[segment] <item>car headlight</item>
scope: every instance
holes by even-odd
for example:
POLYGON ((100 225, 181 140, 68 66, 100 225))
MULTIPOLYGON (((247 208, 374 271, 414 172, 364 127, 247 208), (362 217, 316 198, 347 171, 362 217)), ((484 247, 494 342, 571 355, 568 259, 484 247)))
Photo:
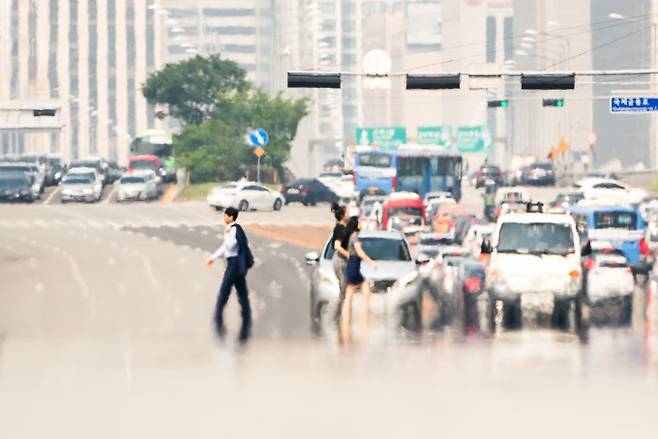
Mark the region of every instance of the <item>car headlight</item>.
POLYGON ((418 277, 418 271, 414 270, 401 278, 394 284, 394 288, 403 289, 407 287, 414 282, 415 282, 418 277))

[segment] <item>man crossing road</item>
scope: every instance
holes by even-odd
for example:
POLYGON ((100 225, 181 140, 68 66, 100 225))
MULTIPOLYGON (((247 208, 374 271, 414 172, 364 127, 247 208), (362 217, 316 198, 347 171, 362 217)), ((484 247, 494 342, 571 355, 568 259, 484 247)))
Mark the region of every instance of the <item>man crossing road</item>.
POLYGON ((242 324, 239 336, 239 341, 244 342, 248 339, 251 328, 251 312, 246 281, 247 270, 253 266, 253 257, 249 248, 246 234, 240 225, 236 223, 238 210, 229 206, 224 213, 224 242, 205 262, 210 267, 214 261, 222 257, 226 257, 226 268, 219 292, 214 317, 214 321, 217 334, 222 338, 225 334, 225 328, 223 320, 223 311, 231 292, 231 288, 235 286, 241 308, 242 324))

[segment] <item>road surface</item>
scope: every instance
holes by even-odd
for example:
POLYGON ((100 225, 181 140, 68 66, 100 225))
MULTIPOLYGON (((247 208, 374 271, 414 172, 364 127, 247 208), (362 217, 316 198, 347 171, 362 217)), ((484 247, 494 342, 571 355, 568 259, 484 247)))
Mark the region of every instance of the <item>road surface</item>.
MULTIPOLYGON (((239 309, 233 296, 226 311, 229 338, 221 343, 212 335, 211 316, 223 266, 204 267, 204 258, 218 246, 222 215, 201 203, 153 203, 121 205, 102 203, 91 205, 0 205, 0 435, 9 438, 43 438, 320 437, 499 437, 649 437, 658 431, 658 368, 653 307, 645 320, 643 292, 638 292, 632 328, 592 328, 586 338, 548 330, 511 331, 494 339, 466 338, 455 330, 417 335, 406 333, 382 316, 374 316, 367 330, 355 323, 353 344, 342 346, 333 330, 320 337, 310 336, 308 270, 302 263, 306 247, 251 234, 249 238, 258 262, 248 278, 255 316, 254 336, 246 347, 239 347, 234 340, 239 324, 239 309)), ((291 205, 278 212, 249 212, 239 217, 246 225, 331 226, 328 205, 313 208, 291 205)), ((468 189, 464 201, 472 212, 482 212, 478 193, 468 189)), ((532 197, 549 201, 556 189, 538 189, 532 197)))

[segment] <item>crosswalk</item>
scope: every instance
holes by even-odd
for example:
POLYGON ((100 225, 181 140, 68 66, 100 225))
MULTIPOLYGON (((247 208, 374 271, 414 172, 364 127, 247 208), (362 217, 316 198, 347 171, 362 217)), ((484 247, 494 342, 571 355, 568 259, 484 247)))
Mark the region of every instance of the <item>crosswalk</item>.
MULTIPOLYGON (((0 220, 0 230, 25 229, 31 229, 35 228, 46 229, 59 229, 64 228, 87 229, 110 229, 137 228, 184 228, 207 227, 216 227, 220 228, 221 224, 216 220, 212 219, 205 220, 201 219, 185 219, 177 220, 141 219, 111 220, 89 219, 40 219, 36 220, 0 220)), ((270 221, 245 221, 240 223, 244 226, 254 225, 257 226, 264 226, 275 225, 279 226, 287 224, 275 223, 275 224, 270 221)), ((323 222, 306 222, 294 224, 296 226, 323 227, 328 225, 323 222)))

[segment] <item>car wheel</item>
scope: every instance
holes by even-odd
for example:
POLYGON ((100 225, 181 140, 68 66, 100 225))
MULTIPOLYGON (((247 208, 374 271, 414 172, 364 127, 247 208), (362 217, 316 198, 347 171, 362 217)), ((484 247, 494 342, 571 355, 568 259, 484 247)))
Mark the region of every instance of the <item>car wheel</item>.
POLYGON ((553 325, 562 330, 567 331, 571 331, 576 329, 576 308, 574 300, 556 300, 554 305, 553 318, 553 325))
POLYGON ((211 206, 217 211, 221 211, 222 209, 222 207, 220 206, 211 206))
POLYGON ((282 203, 280 199, 276 199, 273 206, 273 210, 275 211, 279 211, 281 209, 282 205, 282 203))
POLYGON ((242 212, 247 211, 248 211, 249 207, 249 203, 245 200, 242 200, 238 205, 238 210, 242 212))
POLYGON ((420 331, 422 327, 421 312, 420 306, 418 302, 411 302, 403 307, 402 312, 402 321, 401 323, 404 328, 410 331, 420 331))
POLYGON ((633 295, 623 296, 621 310, 621 325, 632 325, 633 307, 633 295))

